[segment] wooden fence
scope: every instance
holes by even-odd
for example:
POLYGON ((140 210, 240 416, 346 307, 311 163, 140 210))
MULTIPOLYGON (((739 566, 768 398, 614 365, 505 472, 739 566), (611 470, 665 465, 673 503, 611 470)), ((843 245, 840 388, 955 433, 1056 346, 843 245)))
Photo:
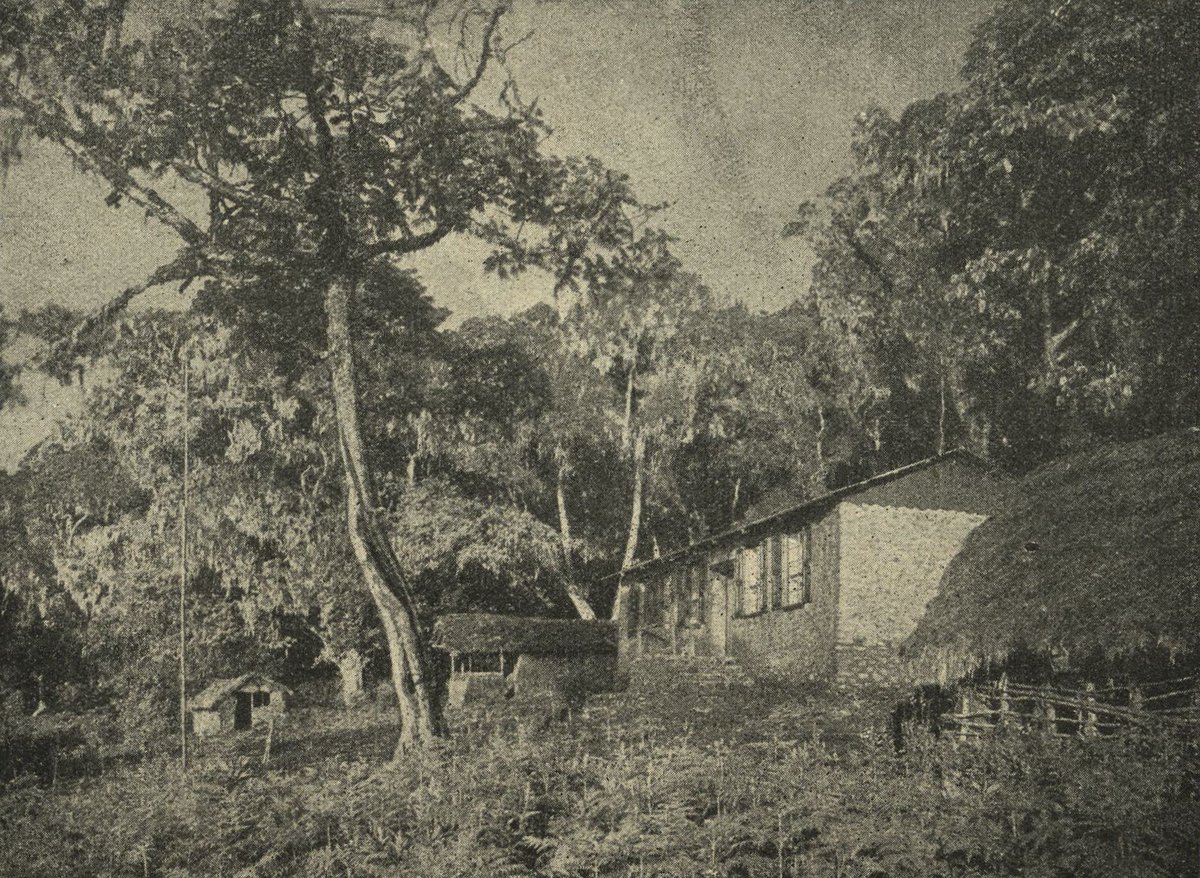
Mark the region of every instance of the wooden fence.
POLYGON ((1135 686, 1100 688, 1088 683, 1083 689, 1029 686, 1013 683, 1003 677, 992 686, 972 686, 961 690, 956 710, 939 717, 941 726, 962 740, 978 737, 1004 727, 1036 729, 1055 736, 1096 737, 1116 734, 1124 729, 1151 728, 1185 731, 1200 731, 1200 688, 1196 677, 1186 677, 1135 686))

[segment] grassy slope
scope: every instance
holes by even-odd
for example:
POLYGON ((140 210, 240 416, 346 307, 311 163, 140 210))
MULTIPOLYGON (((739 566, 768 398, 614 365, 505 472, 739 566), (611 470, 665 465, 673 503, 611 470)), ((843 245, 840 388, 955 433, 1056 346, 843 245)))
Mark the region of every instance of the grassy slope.
POLYGON ((262 766, 263 734, 259 729, 205 748, 185 778, 171 760, 151 760, 52 790, 10 787, 0 797, 0 876, 47 876, 352 876, 410 875, 419 878, 476 878, 480 876, 638 876, 971 875, 1194 875, 1195 753, 1177 742, 1115 741, 1090 747, 1020 738, 958 751, 928 744, 900 758, 868 737, 837 752, 816 743, 791 743, 806 727, 833 734, 823 718, 849 729, 843 699, 746 690, 728 692, 727 710, 691 711, 691 725, 674 724, 685 703, 669 698, 656 708, 630 700, 598 713, 545 724, 537 715, 465 718, 441 750, 385 765, 396 730, 388 711, 300 710, 277 730, 270 767, 262 766))

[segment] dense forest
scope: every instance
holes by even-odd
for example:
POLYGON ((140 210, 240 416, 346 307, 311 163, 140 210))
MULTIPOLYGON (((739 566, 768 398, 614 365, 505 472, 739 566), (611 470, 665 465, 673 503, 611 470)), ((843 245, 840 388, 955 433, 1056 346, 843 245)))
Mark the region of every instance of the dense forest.
MULTIPOLYGON (((86 388, 82 409, 2 482, 0 662, 7 699, 69 707, 115 704, 131 727, 158 735, 172 724, 181 544, 191 569, 185 608, 191 669, 197 680, 253 665, 303 675, 325 667, 350 703, 361 695, 365 674, 393 675, 411 735, 437 734, 422 634, 438 611, 472 609, 589 617, 608 614, 615 571, 776 506, 960 446, 1016 472, 1093 443, 1145 436, 1196 423, 1200 366, 1200 97, 1193 69, 1200 19, 1195 2, 1011 0, 979 26, 962 68, 962 87, 890 114, 868 108, 853 122, 854 169, 780 231, 780 248, 811 246, 818 256, 810 288, 773 314, 736 304, 738 290, 712 290, 673 253, 669 212, 638 201, 631 180, 593 160, 544 153, 545 121, 508 81, 495 111, 474 92, 498 57, 504 8, 455 12, 476 73, 457 82, 411 34, 421 17, 404 5, 387 40, 349 16, 309 14, 306 4, 239 0, 221 14, 169 22, 147 39, 121 41, 123 4, 0 4, 0 156, 17 163, 23 138, 51 141, 111 187, 110 203, 131 205, 180 234, 179 256, 97 315, 53 307, 5 317, 4 340, 38 339, 34 366, 86 388), (543 273, 554 299, 517 315, 453 322, 403 257, 456 236, 474 236, 492 248, 484 269, 502 276, 543 273), (168 282, 192 287, 188 311, 125 311, 142 290, 168 282), (153 182, 166 176, 196 189, 209 205, 202 221, 162 199, 153 182), (185 543, 179 529, 186 452, 190 519, 185 543)), ((4 400, 11 405, 16 367, 5 366, 4 400)))

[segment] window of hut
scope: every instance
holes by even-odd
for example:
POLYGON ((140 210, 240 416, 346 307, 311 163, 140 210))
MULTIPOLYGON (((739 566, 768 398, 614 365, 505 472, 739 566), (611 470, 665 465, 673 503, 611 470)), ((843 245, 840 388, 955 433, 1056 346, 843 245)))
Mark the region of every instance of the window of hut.
POLYGON ((788 535, 784 538, 783 565, 783 606, 800 606, 811 602, 811 528, 807 527, 800 532, 788 535))
POLYGON ((707 569, 703 563, 694 563, 687 568, 686 590, 688 605, 687 622, 694 624, 703 624, 705 608, 705 594, 707 582, 707 569))
POLYGON ((751 615, 759 612, 763 609, 762 557, 763 553, 762 546, 746 548, 742 550, 738 586, 738 612, 742 615, 751 615))

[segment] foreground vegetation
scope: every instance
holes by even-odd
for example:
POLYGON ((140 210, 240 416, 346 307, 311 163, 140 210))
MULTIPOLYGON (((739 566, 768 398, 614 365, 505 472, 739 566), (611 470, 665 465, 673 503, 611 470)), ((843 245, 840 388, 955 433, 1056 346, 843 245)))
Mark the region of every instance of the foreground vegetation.
POLYGON ((51 788, 30 780, 10 782, 0 800, 0 874, 16 876, 420 876, 424 878, 495 876, 665 876, 1200 875, 1196 849, 1198 760, 1194 743, 1142 737, 1082 742, 1015 734, 968 746, 917 735, 899 756, 884 736, 864 736, 857 747, 835 749, 812 739, 719 740, 697 728, 691 733, 655 731, 653 722, 600 723, 583 716, 552 726, 511 717, 461 723, 452 738, 433 750, 385 764, 395 734, 394 714, 371 707, 353 711, 301 711, 279 734, 268 766, 263 766, 263 734, 247 733, 227 747, 210 746, 188 775, 166 753, 51 788))

